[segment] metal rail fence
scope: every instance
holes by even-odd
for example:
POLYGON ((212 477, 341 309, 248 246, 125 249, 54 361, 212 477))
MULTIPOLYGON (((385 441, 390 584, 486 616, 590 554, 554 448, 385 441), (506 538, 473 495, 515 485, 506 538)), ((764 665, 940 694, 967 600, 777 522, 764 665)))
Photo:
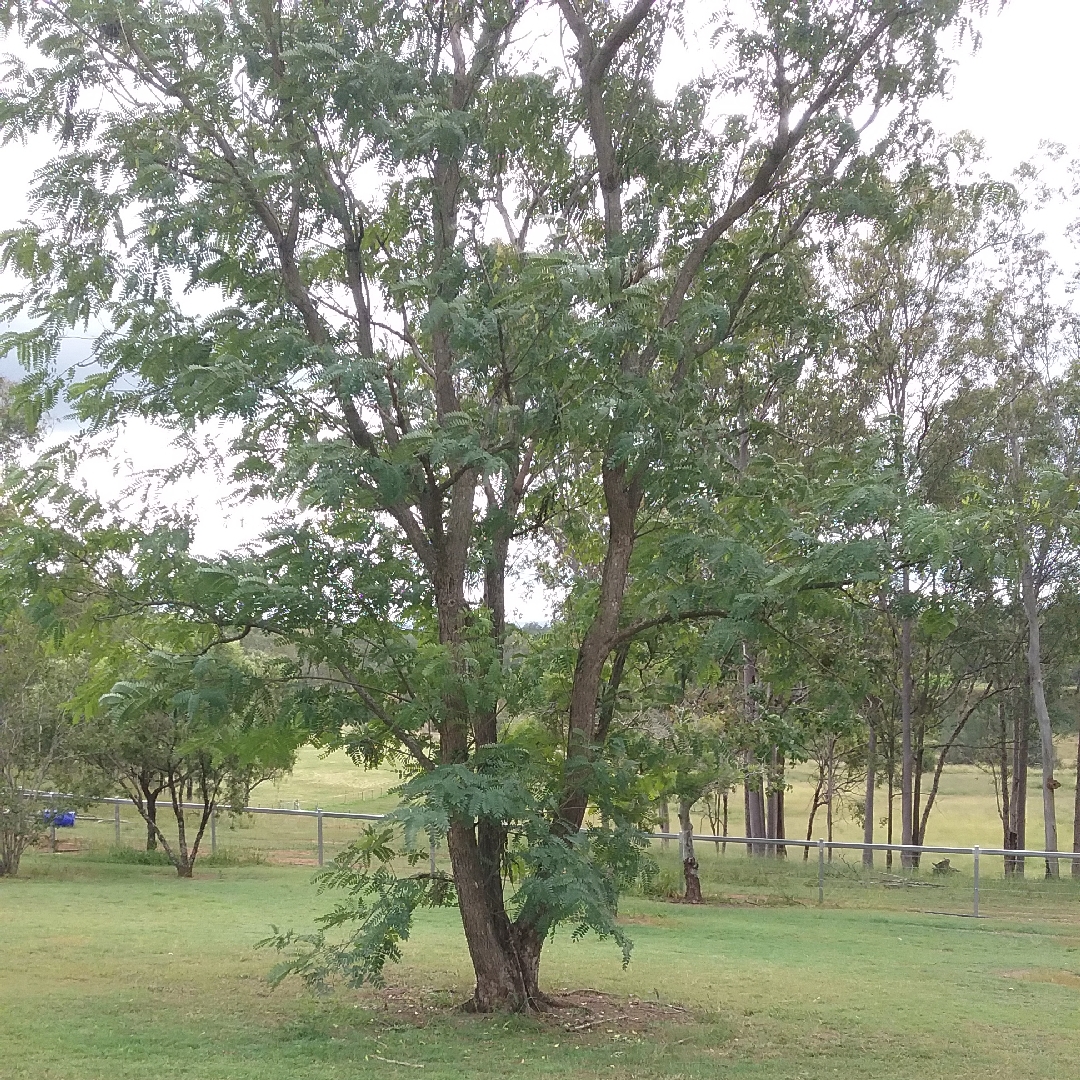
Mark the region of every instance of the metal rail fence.
MULTIPOLYGON (((812 850, 816 848, 818 856, 818 903, 824 903, 825 865, 826 850, 890 851, 920 855, 925 854, 947 854, 970 855, 973 859, 972 917, 980 918, 980 856, 1001 856, 1018 860, 1029 858, 1052 860, 1080 860, 1080 852, 1026 850, 982 847, 978 845, 967 847, 932 845, 913 845, 870 843, 850 841, 803 840, 783 838, 755 838, 693 834, 693 842, 741 845, 751 848, 770 847, 790 847, 812 850)), ((680 839, 680 833, 650 833, 650 837, 665 840, 680 839)))
MULTIPOLYGON (((980 858, 985 857, 1003 857, 1019 861, 1029 859, 1073 861, 1080 860, 1080 852, 1011 849, 979 846, 912 845, 780 838, 757 838, 694 833, 693 842, 745 846, 749 849, 783 847, 817 851, 818 873, 817 881, 818 903, 824 903, 826 853, 835 850, 896 852, 920 855, 968 855, 973 861, 972 917, 980 918, 980 858)), ((327 819, 365 821, 385 820, 385 814, 272 807, 246 806, 240 813, 284 816, 315 819, 316 826, 317 864, 323 867, 325 858, 323 822, 327 819)), ((40 798, 67 799, 78 798, 78 802, 113 805, 116 845, 121 843, 121 806, 135 805, 132 799, 113 797, 83 798, 50 792, 27 793, 40 798)), ((210 816, 211 855, 217 855, 217 809, 210 816)), ((680 840, 680 834, 673 832, 652 832, 648 838, 663 841, 680 840)), ((202 810, 203 804, 183 803, 183 809, 202 810)), ((55 848, 55 824, 51 830, 55 848)))

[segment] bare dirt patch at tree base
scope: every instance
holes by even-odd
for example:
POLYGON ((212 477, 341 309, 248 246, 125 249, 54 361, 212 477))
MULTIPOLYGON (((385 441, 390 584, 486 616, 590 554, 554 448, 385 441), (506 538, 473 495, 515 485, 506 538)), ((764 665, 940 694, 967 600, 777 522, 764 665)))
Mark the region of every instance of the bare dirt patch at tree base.
POLYGON ((592 1030, 606 1034, 638 1034, 647 1029, 693 1020, 692 1014, 684 1008, 657 1000, 633 997, 625 998, 588 988, 573 990, 560 990, 550 996, 548 1013, 542 1015, 541 1019, 570 1033, 586 1032, 592 1030))
MULTIPOLYGON (((633 1036, 658 1027, 693 1021, 692 1013, 680 1006, 646 998, 622 997, 591 988, 572 989, 562 988, 548 993, 542 1007, 528 1015, 537 1023, 553 1031, 574 1035, 600 1034, 604 1035, 633 1036)), ((379 989, 368 989, 361 992, 361 1003, 372 1012, 411 1026, 423 1026, 434 1020, 466 1015, 460 995, 452 991, 427 988, 390 986, 379 989)), ((485 1014, 468 1014, 468 1023, 485 1022, 485 1014)), ((492 1018, 506 1020, 506 1014, 492 1014, 492 1018)))

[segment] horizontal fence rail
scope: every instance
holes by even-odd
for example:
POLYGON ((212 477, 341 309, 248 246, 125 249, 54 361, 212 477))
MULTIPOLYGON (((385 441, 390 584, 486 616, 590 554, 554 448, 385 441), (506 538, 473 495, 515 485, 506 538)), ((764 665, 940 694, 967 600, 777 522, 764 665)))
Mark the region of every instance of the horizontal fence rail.
MULTIPOLYGON (((961 854, 972 855, 977 851, 982 855, 1024 858, 1051 858, 1069 860, 1080 860, 1080 852, 993 848, 974 846, 905 845, 901 844, 869 843, 858 841, 837 841, 796 839, 709 835, 695 833, 692 837, 694 842, 723 843, 739 846, 816 848, 821 844, 827 849, 892 851, 920 854, 961 854)), ((646 835, 653 839, 678 840, 682 835, 677 832, 654 832, 646 835)))
MULTIPOLYGON (((766 838, 693 833, 692 842, 732 845, 758 849, 795 848, 818 851, 818 902, 824 901, 825 853, 834 850, 898 852, 902 854, 951 854, 972 856, 974 879, 972 901, 972 915, 979 918, 980 856, 1011 858, 1017 860, 1031 859, 1080 861, 1080 852, 934 845, 913 845, 770 837, 766 838)), ((275 807, 245 806, 236 813, 274 815, 315 819, 317 824, 317 859, 319 867, 324 864, 323 819, 379 821, 390 816, 385 814, 275 807)), ((47 801, 113 805, 117 844, 120 840, 120 806, 138 806, 132 799, 121 797, 87 797, 58 792, 28 791, 25 796, 47 801)), ((646 834, 650 839, 665 841, 682 840, 680 832, 660 831, 646 834)), ((219 808, 215 807, 210 818, 212 853, 216 853, 216 816, 219 808)), ((204 810, 204 803, 180 803, 184 810, 204 810)), ((172 809, 171 800, 160 804, 172 809)), ((232 807, 222 807, 225 812, 233 812, 232 807)), ((51 831, 55 841, 55 824, 51 831)), ((434 865, 434 845, 431 856, 434 865)))

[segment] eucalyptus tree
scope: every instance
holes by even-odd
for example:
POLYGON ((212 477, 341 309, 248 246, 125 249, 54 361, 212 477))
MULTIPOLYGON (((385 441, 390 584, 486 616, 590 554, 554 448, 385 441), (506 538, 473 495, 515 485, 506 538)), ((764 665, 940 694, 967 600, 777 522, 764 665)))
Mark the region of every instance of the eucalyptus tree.
MULTIPOLYGON (((298 515, 247 559, 223 560, 218 572, 184 575, 182 551, 142 567, 146 593, 217 622, 228 635, 256 627, 291 641, 322 689, 311 694, 312 717, 369 761, 397 753, 417 774, 405 792, 424 827, 446 831, 461 919, 476 975, 475 1008, 538 1006, 540 948, 560 920, 621 937, 612 909, 637 820, 623 801, 610 718, 626 656, 643 633, 667 623, 727 614, 693 542, 678 545, 688 586, 675 595, 635 588, 644 533, 679 529, 725 473, 708 448, 728 434, 730 414, 717 371, 761 314, 754 302, 781 252, 812 222, 857 208, 888 155, 919 136, 919 102, 941 89, 947 70, 937 37, 960 26, 979 2, 904 0, 756 0, 705 25, 704 67, 664 94, 657 67, 692 13, 671 2, 441 5, 362 1, 138 4, 135 0, 49 0, 6 9, 31 50, 9 63, 0 112, 7 141, 51 131, 58 153, 38 174, 31 221, 4 238, 4 263, 27 280, 17 304, 34 328, 5 338, 32 365, 45 397, 54 391, 47 364, 73 324, 102 324, 93 369, 71 389, 79 415, 97 431, 143 416, 185 433, 222 424, 243 493, 282 499, 298 515), (543 759, 504 742, 508 559, 514 543, 541 528, 593 530, 594 554, 580 569, 580 633, 571 650, 560 752, 543 759), (520 872, 512 902, 503 892, 506 866, 520 872)), ((408 908, 435 895, 413 889, 403 902, 408 908)))
MULTIPOLYGON (((916 844, 919 827, 915 805, 919 732, 926 718, 917 716, 914 655, 921 586, 941 582, 935 570, 949 547, 946 521, 935 513, 935 486, 940 480, 931 467, 942 462, 934 447, 947 431, 940 420, 951 399, 977 374, 982 361, 973 341, 979 336, 986 295, 986 267, 993 253, 1008 241, 1018 208, 1012 188, 971 175, 964 161, 978 151, 966 138, 929 150, 894 186, 895 207, 868 231, 855 227, 848 241, 835 247, 836 293, 845 329, 843 351, 866 408, 866 432, 879 440, 881 465, 891 473, 894 498, 867 525, 893 548, 894 581, 890 593, 892 616, 898 626, 897 677, 901 739, 901 794, 902 844, 916 844)), ((913 865, 913 854, 903 853, 904 866, 913 865)))
MULTIPOLYGON (((1003 605, 1012 610, 1024 656, 1024 700, 1017 712, 1021 720, 1015 739, 1017 750, 1014 778, 1026 764, 1027 715, 1034 715, 1039 737, 1045 851, 1058 850, 1054 729, 1045 681, 1055 653, 1070 655, 1073 643, 1066 638, 1048 647, 1043 638, 1044 625, 1054 608, 1071 611, 1080 585, 1080 459, 1077 455, 1079 414, 1076 407, 1077 352, 1071 332, 1059 337, 1061 312, 1049 313, 1041 304, 1021 328, 1015 316, 1026 314, 1009 303, 1008 328, 1013 331, 1001 339, 1006 365, 997 384, 981 395, 984 419, 979 444, 970 455, 970 503, 978 511, 974 526, 1003 605), (1052 348, 1055 354, 1047 366, 1045 348, 1052 348)), ((1058 876, 1058 860, 1047 859, 1047 875, 1058 876)))

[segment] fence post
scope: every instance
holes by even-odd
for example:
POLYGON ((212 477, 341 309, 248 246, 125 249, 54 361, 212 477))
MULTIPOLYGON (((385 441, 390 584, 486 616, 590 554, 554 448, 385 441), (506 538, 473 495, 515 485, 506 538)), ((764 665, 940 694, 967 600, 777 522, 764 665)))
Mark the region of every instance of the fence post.
POLYGON ((211 854, 216 856, 217 850, 216 827, 216 807, 211 810, 210 820, 211 838, 211 854))
POLYGON ((980 850, 979 846, 973 846, 973 868, 974 876, 973 899, 973 917, 979 917, 979 884, 980 862, 980 850))
POLYGON ((436 860, 436 845, 434 840, 432 837, 429 841, 429 869, 430 875, 433 879, 437 873, 436 860))
POLYGON ((114 805, 114 816, 115 844, 118 849, 121 844, 121 827, 120 806, 118 801, 114 805))
POLYGON ((825 850, 823 839, 819 838, 817 842, 818 844, 818 903, 823 904, 824 880, 825 850))
POLYGON ((52 853, 56 853, 56 829, 55 820, 52 820, 50 827, 50 850, 52 853))
POLYGON ((323 867, 324 861, 323 818, 321 808, 316 808, 317 818, 317 832, 318 854, 318 866, 323 867))

